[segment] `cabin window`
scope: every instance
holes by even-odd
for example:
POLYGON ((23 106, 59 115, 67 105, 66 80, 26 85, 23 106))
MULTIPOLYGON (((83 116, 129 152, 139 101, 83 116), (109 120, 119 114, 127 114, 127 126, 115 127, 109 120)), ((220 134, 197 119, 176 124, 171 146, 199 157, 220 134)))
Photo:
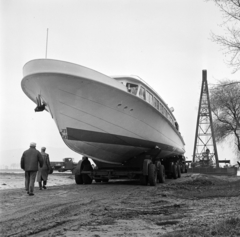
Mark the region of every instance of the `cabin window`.
POLYGON ((153 97, 151 93, 150 95, 150 104, 154 105, 153 102, 153 97))
POLYGON ((150 102, 150 94, 147 90, 146 92, 146 100, 149 104, 150 102))
POLYGON ((171 119, 169 118, 171 118, 169 113, 167 113, 167 117, 170 122, 171 119))
POLYGON ((166 118, 167 116, 167 112, 164 106, 163 109, 163 113, 166 118))
POLYGON ((138 90, 138 85, 133 84, 129 83, 127 83, 127 86, 126 84, 128 91, 129 92, 134 95, 136 95, 138 90))
POLYGON ((154 97, 153 98, 153 102, 154 106, 158 111, 159 109, 159 101, 154 97))
POLYGON ((163 115, 163 106, 160 102, 159 109, 159 110, 163 115))
POLYGON ((153 105, 153 98, 152 94, 150 94, 147 90, 146 92, 146 100, 148 103, 153 105))
POLYGON ((146 95, 145 88, 141 87, 140 87, 139 96, 141 98, 145 100, 146 100, 146 95))

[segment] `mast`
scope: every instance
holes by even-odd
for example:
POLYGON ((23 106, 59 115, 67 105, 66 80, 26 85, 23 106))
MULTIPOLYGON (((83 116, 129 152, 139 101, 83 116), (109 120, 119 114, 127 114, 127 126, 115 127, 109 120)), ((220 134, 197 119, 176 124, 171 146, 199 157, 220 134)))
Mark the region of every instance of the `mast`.
POLYGON ((47 31, 46 42, 46 49, 45 58, 47 58, 47 54, 48 42, 48 29, 47 27, 47 31))

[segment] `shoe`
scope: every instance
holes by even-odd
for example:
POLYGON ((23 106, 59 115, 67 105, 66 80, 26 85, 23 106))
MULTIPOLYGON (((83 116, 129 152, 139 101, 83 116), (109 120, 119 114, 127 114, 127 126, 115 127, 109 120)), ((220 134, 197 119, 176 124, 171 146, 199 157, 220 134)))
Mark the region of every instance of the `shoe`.
POLYGON ((47 189, 46 186, 43 186, 43 189, 47 189))
POLYGON ((41 186, 39 189, 40 190, 42 190, 41 186))
POLYGON ((33 196, 35 194, 33 193, 29 193, 29 196, 33 196))

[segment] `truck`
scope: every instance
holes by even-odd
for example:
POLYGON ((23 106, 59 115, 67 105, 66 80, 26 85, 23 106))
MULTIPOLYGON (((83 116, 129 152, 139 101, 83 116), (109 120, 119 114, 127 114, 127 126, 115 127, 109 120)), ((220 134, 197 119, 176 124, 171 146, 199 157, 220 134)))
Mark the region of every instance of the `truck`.
POLYGON ((50 163, 50 164, 52 168, 52 172, 54 171, 63 172, 68 171, 72 171, 76 168, 77 164, 77 163, 73 161, 75 160, 72 158, 64 158, 63 161, 51 162, 50 163))

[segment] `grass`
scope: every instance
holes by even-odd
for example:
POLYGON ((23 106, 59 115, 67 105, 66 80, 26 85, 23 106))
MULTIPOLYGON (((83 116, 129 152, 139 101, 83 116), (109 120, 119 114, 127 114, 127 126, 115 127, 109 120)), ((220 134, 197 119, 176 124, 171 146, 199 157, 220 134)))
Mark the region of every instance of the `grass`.
POLYGON ((190 227, 189 229, 175 232, 173 232, 162 235, 162 237, 210 237, 214 236, 219 237, 231 237, 240 236, 240 218, 236 218, 232 217, 232 218, 227 219, 217 224, 212 226, 202 227, 190 227))

